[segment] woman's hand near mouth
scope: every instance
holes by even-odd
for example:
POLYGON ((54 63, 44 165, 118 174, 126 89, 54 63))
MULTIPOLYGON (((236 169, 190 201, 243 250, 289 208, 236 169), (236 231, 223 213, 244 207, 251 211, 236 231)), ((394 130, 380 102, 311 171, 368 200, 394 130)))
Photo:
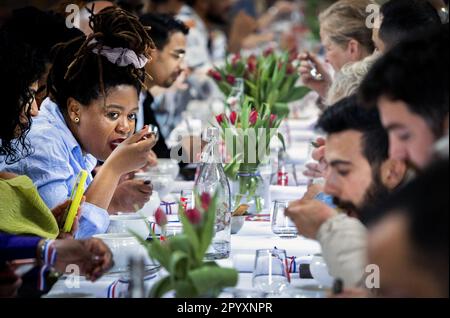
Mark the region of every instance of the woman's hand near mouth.
POLYGON ((154 135, 148 133, 148 128, 144 127, 141 131, 132 136, 120 144, 112 153, 105 163, 107 165, 121 175, 138 170, 145 166, 148 162, 149 155, 152 153, 152 149, 156 142, 154 135))
POLYGON ((148 158, 153 147, 156 143, 155 137, 148 134, 148 127, 144 127, 142 130, 124 141, 114 150, 105 162, 86 192, 86 201, 103 209, 109 210, 110 205, 120 181, 121 177, 126 174, 140 169, 148 163, 148 158))

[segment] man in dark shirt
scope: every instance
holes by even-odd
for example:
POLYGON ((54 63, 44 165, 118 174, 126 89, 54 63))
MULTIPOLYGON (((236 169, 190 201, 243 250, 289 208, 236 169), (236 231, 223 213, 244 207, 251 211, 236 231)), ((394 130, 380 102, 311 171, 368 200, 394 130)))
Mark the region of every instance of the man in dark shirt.
MULTIPOLYGON (((164 88, 170 88, 174 83, 185 70, 184 59, 186 51, 186 36, 190 30, 181 22, 168 15, 145 14, 140 19, 141 23, 145 26, 151 27, 148 33, 153 40, 157 49, 151 52, 152 61, 146 65, 146 71, 153 78, 147 80, 146 83, 148 90, 144 95, 144 100, 142 104, 143 125, 153 125, 159 128, 161 133, 160 124, 157 120, 152 104, 154 103, 154 98, 150 92, 150 89, 156 86, 164 88)), ((172 150, 167 147, 164 135, 160 133, 160 137, 153 150, 159 158, 172 158, 171 154, 172 150)), ((184 158, 181 167, 185 166, 186 155, 178 153, 178 156, 184 158)))

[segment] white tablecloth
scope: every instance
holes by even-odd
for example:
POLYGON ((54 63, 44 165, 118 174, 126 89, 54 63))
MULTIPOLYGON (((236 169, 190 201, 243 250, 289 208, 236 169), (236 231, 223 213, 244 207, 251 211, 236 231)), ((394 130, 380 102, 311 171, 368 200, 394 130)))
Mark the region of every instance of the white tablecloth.
MULTIPOLYGON (((298 257, 320 253, 320 245, 316 242, 299 237, 295 239, 286 240, 279 238, 272 233, 269 222, 253 222, 247 221, 239 233, 232 236, 231 245, 231 255, 229 259, 219 261, 220 265, 226 267, 235 267, 240 273, 237 288, 244 289, 251 289, 252 285, 251 276, 256 250, 261 249, 272 249, 275 247, 279 249, 286 249, 288 256, 298 257)), ((104 276, 95 283, 87 281, 82 277, 73 277, 67 282, 65 277, 61 278, 53 287, 48 296, 51 297, 70 297, 70 294, 87 294, 97 298, 119 297, 121 292, 126 291, 127 285, 117 281, 121 278, 121 274, 110 274, 104 276), (74 281, 79 278, 79 286, 75 286, 74 281)), ((166 274, 161 270, 158 274, 154 275, 147 280, 145 284, 146 290, 149 291, 153 284, 166 274)), ((313 284, 314 280, 302 280, 301 284, 313 284)), ((294 279, 298 280, 296 274, 294 279)))
MULTIPOLYGON (((270 222, 246 221, 240 232, 232 236, 231 243, 231 257, 226 260, 219 261, 220 266, 233 267, 240 271, 237 289, 252 290, 252 274, 256 250, 277 248, 286 250, 288 257, 295 257, 299 258, 309 255, 320 253, 320 245, 316 242, 299 237, 295 239, 280 239, 271 232, 270 222)), ((64 278, 60 279, 50 291, 49 296, 61 295, 65 297, 69 294, 82 293, 90 294, 97 298, 118 297, 121 291, 126 291, 127 285, 118 282, 122 275, 115 274, 111 275, 104 275, 101 279, 94 283, 89 282, 80 277, 79 288, 73 288, 74 284, 68 284, 64 278), (115 288, 114 295, 110 292, 115 288)), ((308 159, 309 142, 314 135, 312 130, 317 118, 317 110, 312 108, 313 113, 309 114, 302 119, 286 121, 290 135, 290 146, 287 150, 289 161, 296 164, 303 165, 308 159)), ((306 186, 292 187, 284 187, 270 186, 271 201, 280 200, 293 200, 300 199, 306 190, 306 186)), ((178 193, 182 190, 192 189, 194 184, 185 182, 175 182, 172 192, 178 193)), ((146 280, 145 289, 149 290, 154 283, 166 274, 162 271, 146 280)), ((143 210, 144 214, 153 215, 153 211, 159 206, 158 200, 153 200, 143 210)), ((300 280, 296 274, 292 278, 292 284, 299 285, 314 285, 315 280, 300 280)), ((317 297, 313 292, 310 297, 317 297)))

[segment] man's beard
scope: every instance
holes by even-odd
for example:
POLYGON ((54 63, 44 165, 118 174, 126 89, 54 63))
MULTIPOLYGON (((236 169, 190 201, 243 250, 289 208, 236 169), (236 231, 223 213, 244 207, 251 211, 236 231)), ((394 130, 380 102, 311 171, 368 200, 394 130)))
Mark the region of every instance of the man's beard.
POLYGON ((333 198, 333 203, 340 209, 346 212, 349 216, 358 218, 360 220, 365 224, 373 216, 365 214, 366 210, 372 212, 377 205, 388 197, 390 193, 389 189, 382 183, 381 179, 379 174, 374 174, 372 183, 368 189, 361 204, 357 207, 354 203, 347 201, 343 201, 336 197, 333 198))

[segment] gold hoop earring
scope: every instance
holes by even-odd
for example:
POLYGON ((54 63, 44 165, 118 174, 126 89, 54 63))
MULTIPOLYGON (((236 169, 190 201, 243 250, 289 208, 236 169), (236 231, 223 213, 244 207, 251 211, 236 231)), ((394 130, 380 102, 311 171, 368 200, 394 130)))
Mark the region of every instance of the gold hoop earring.
POLYGON ((78 117, 77 116, 74 120, 75 123, 79 123, 80 122, 80 118, 78 117))

